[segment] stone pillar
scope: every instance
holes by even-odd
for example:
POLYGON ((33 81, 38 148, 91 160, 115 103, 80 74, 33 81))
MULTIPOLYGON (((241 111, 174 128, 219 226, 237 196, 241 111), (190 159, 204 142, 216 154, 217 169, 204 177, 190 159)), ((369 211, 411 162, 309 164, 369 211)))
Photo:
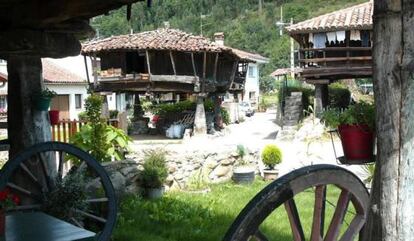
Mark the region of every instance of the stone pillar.
POLYGON ((315 116, 318 117, 320 117, 322 113, 324 108, 327 106, 328 102, 328 85, 326 84, 315 84, 315 89, 314 108, 315 116))
POLYGON ((195 115, 194 124, 194 136, 198 136, 207 134, 207 130, 206 117, 204 105, 204 97, 199 95, 198 97, 197 95, 197 103, 195 115))
POLYGON ((34 144, 51 140, 51 134, 48 111, 40 111, 35 108, 35 101, 36 95, 43 89, 42 65, 40 57, 24 56, 9 56, 7 65, 8 73, 8 104, 10 108, 8 108, 8 134, 10 145, 9 158, 14 157, 20 151, 34 144))

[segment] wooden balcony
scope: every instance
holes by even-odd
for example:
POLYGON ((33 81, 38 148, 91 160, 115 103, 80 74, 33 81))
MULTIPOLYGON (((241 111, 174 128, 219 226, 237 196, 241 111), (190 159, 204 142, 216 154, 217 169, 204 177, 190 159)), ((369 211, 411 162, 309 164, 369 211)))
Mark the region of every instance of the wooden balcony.
POLYGON ((372 77, 372 47, 326 47, 328 48, 310 49, 300 49, 299 62, 302 69, 301 77, 309 81, 321 79, 328 80, 333 80, 351 78, 355 78, 372 77))

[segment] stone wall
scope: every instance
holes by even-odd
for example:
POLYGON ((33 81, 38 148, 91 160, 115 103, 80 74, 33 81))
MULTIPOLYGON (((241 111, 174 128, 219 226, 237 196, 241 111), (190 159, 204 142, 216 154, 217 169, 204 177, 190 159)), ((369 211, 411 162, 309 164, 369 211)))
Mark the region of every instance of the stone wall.
MULTIPOLYGON (((167 163, 169 174, 166 185, 166 189, 183 189, 195 182, 215 183, 227 181, 231 179, 233 168, 238 162, 240 158, 237 152, 229 150, 218 152, 193 152, 181 153, 170 151, 167 155, 167 163)), ((145 152, 135 152, 128 155, 128 160, 106 163, 103 164, 111 179, 112 183, 118 194, 135 194, 141 192, 140 184, 141 182, 140 172, 142 169, 142 163, 145 152)), ((250 163, 255 166, 258 172, 259 151, 249 151, 244 158, 250 163)))

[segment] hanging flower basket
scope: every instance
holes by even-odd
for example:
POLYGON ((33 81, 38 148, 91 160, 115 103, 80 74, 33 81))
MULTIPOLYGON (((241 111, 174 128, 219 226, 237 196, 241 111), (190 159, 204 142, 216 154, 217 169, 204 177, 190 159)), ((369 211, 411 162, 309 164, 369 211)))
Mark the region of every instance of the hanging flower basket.
POLYGON ((332 135, 335 131, 330 131, 335 155, 341 164, 363 164, 375 161, 374 151, 375 133, 375 109, 373 104, 369 104, 364 102, 360 102, 341 112, 341 111, 333 109, 323 112, 323 119, 326 125, 332 128, 336 128, 342 144, 344 155, 343 157, 337 157, 334 143, 332 135))
POLYGON ((35 102, 35 106, 37 110, 42 111, 46 111, 49 109, 52 98, 57 95, 57 93, 48 89, 44 89, 46 90, 42 90, 36 97, 35 102))
POLYGON ((50 124, 53 125, 55 125, 59 123, 59 110, 50 110, 49 113, 50 124))
POLYGON ((41 97, 37 98, 39 99, 36 99, 35 105, 36 103, 36 109, 40 111, 47 111, 49 109, 51 101, 51 98, 41 97))

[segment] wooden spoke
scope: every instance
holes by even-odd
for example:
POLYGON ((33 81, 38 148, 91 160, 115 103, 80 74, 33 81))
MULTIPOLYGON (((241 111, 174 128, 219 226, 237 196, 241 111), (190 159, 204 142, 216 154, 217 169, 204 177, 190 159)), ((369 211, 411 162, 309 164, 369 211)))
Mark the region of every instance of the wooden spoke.
POLYGON ((103 202, 107 202, 108 200, 108 198, 93 198, 95 199, 90 199, 86 200, 86 202, 91 203, 103 202))
POLYGON ((253 237, 258 241, 268 241, 268 238, 259 230, 257 230, 257 231, 253 237))
POLYGON ((365 223, 365 217, 362 215, 356 215, 345 232, 341 238, 340 241, 353 241, 357 233, 359 233, 365 223))
POLYGON ((321 186, 317 186, 315 189, 315 200, 314 207, 313 220, 311 234, 311 241, 321 241, 323 238, 324 221, 325 213, 326 188, 326 186, 322 185, 321 186))
POLYGON ((36 200, 36 201, 40 201, 40 198, 35 194, 26 189, 15 184, 10 182, 8 182, 7 185, 9 187, 12 189, 17 191, 20 192, 20 193, 32 198, 36 200))
POLYGON ((343 189, 338 199, 337 205, 333 216, 327 233, 325 238, 324 241, 334 241, 338 239, 339 232, 346 212, 347 210, 348 203, 350 199, 349 197, 350 195, 349 191, 343 189))
POLYGON ((38 152, 37 157, 41 165, 42 171, 44 175, 46 185, 45 187, 47 191, 51 189, 50 181, 50 177, 48 172, 47 169, 46 165, 42 158, 40 152, 39 154, 38 152))
POLYGON ((77 226, 81 228, 85 228, 84 227, 79 221, 72 217, 69 219, 77 226))
POLYGON ((101 217, 99 217, 93 214, 77 209, 74 209, 74 211, 87 217, 93 219, 102 223, 106 223, 107 220, 101 217))
POLYGON ((39 181, 33 174, 29 169, 24 163, 20 163, 20 166, 22 169, 38 187, 42 188, 43 187, 41 183, 39 181))
POLYGON ((302 227, 301 223, 297 209, 294 199, 293 198, 288 200, 288 201, 284 203, 286 211, 288 215, 292 231, 292 233, 294 237, 294 241, 305 241, 304 233, 302 227))
POLYGON ((64 157, 64 153, 63 151, 59 151, 58 154, 59 155, 58 162, 58 177, 61 181, 62 180, 63 174, 64 157))

